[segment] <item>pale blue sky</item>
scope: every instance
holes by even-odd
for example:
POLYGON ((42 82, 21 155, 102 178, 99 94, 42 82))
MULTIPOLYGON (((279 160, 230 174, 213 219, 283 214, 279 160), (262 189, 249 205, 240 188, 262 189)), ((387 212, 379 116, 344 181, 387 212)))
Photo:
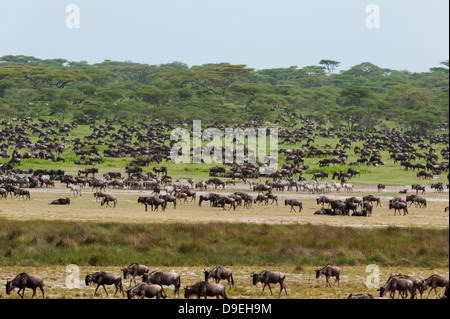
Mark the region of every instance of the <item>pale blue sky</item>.
POLYGON ((101 62, 107 59, 119 61, 130 61, 151 64, 158 64, 180 61, 190 66, 208 63, 228 62, 235 64, 244 64, 257 69, 281 67, 317 65, 321 59, 332 59, 342 62, 340 71, 362 62, 371 62, 381 67, 418 72, 437 66, 449 57, 449 0, 226 0, 9 0, 0 0, 0 55, 29 55, 41 58, 63 58, 73 61, 101 62), (65 22, 68 15, 65 11, 67 4, 76 4, 80 9, 80 29, 67 29, 65 22), (380 29, 370 29, 366 27, 366 8, 371 3, 380 7, 380 29))

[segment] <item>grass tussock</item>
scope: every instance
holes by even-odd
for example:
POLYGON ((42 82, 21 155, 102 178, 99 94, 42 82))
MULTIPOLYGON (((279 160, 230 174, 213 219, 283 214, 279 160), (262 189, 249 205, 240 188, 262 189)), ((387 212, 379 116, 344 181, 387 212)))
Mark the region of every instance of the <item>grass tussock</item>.
POLYGON ((54 221, 20 221, 0 220, 0 264, 5 265, 63 265, 72 264, 97 266, 106 265, 122 265, 136 262, 147 264, 166 266, 249 265, 319 265, 329 263, 343 265, 352 265, 375 264, 386 266, 444 267, 448 265, 449 247, 449 229, 429 229, 397 227, 361 229, 348 227, 335 227, 323 225, 260 225, 233 223, 188 224, 182 223, 149 224, 89 223, 54 221))

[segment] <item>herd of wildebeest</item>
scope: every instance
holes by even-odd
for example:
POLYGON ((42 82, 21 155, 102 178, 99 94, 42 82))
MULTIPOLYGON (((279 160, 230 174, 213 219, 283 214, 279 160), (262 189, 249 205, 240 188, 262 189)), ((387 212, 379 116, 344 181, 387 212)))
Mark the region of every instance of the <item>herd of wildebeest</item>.
MULTIPOLYGON (((77 128, 76 124, 62 124, 57 121, 39 119, 36 123, 29 117, 14 123, 3 121, 0 125, 0 158, 8 160, 0 168, 0 200, 12 197, 30 201, 33 188, 54 188, 58 182, 67 187, 70 196, 50 201, 50 205, 71 205, 71 197, 81 196, 85 189, 89 189, 102 206, 118 206, 118 197, 108 194, 107 189, 125 189, 151 192, 151 196, 141 196, 136 201, 152 211, 166 210, 169 203, 175 208, 179 202, 197 202, 200 207, 205 201, 211 206, 229 210, 238 208, 249 209, 254 205, 278 205, 277 191, 303 192, 309 194, 317 194, 318 209, 314 215, 371 216, 375 207, 381 205, 380 196, 349 197, 344 200, 334 199, 327 194, 353 192, 354 186, 350 181, 362 174, 357 168, 364 165, 381 166, 386 164, 380 153, 381 149, 388 150, 391 158, 400 169, 417 171, 417 179, 433 179, 436 175, 448 174, 449 147, 445 146, 437 154, 435 144, 449 144, 449 135, 413 136, 395 129, 382 131, 375 129, 374 133, 341 133, 332 128, 316 126, 307 117, 293 113, 288 116, 302 124, 302 128, 279 128, 279 142, 293 148, 280 148, 279 155, 286 160, 276 172, 265 176, 259 175, 259 168, 268 164, 260 163, 235 163, 209 168, 209 179, 196 182, 190 177, 173 180, 163 162, 170 160, 170 150, 174 142, 170 140, 170 131, 183 123, 162 124, 157 122, 150 125, 142 122, 135 126, 130 126, 119 120, 106 120, 104 124, 91 124, 91 134, 80 138, 69 139, 71 131, 77 128), (71 153, 79 157, 72 164, 82 166, 75 175, 66 174, 64 170, 42 169, 22 169, 22 159, 39 159, 54 162, 65 162, 64 154, 71 153), (123 175, 117 172, 107 172, 99 176, 99 168, 106 158, 132 158, 123 175), (321 171, 314 173, 311 179, 306 179, 303 173, 311 167, 304 165, 305 158, 318 158, 318 168, 344 165, 352 167, 345 171, 337 169, 330 175, 321 171), (321 150, 313 145, 316 138, 334 138, 339 142, 335 145, 325 144, 321 150), (238 181, 254 194, 237 190, 227 195, 216 190, 235 188, 238 181), (363 147, 353 146, 353 155, 359 155, 356 161, 348 162, 349 151, 355 142, 363 142, 363 147), (143 170, 150 165, 155 166, 148 173, 143 170), (33 143, 31 136, 39 137, 33 143), (302 145, 299 149, 293 145, 302 145)), ((179 294, 181 283, 179 275, 160 271, 150 272, 147 266, 133 264, 122 269, 124 278, 143 276, 143 282, 126 291, 128 298, 141 297, 167 298, 163 286, 175 285, 175 294, 179 294)), ((434 274, 425 280, 403 275, 392 275, 380 290, 380 297, 393 297, 398 290, 402 298, 421 296, 426 289, 436 290, 437 286, 446 288, 443 298, 448 296, 448 278, 434 274)), ((186 298, 217 297, 227 298, 225 287, 219 284, 219 280, 227 280, 229 286, 234 285, 232 270, 219 267, 205 272, 205 281, 184 288, 186 298), (208 278, 215 279, 215 283, 209 283, 208 278)), ((417 208, 427 208, 427 201, 423 196, 428 186, 436 192, 444 192, 449 183, 436 182, 430 185, 415 184, 399 193, 407 194, 410 190, 415 193, 405 197, 397 196, 389 201, 389 208, 404 215, 408 214, 408 207, 414 204, 417 208)), ((23 298, 25 288, 31 288, 34 296, 38 287, 44 293, 44 284, 41 277, 24 273, 6 283, 6 293, 19 288, 18 294, 23 298)), ((115 285, 116 291, 125 295, 122 285, 122 276, 98 272, 86 275, 86 285, 93 283, 106 290, 105 285, 115 285)), ((267 270, 260 273, 252 273, 253 284, 261 283, 272 292, 270 284, 280 284, 279 298, 283 291, 287 294, 284 274, 267 270)), ((317 279, 324 274, 328 287, 330 277, 334 277, 339 285, 339 267, 328 265, 317 271, 317 279)), ((283 204, 295 212, 301 212, 303 208, 302 202, 294 199, 285 199, 283 204)), ((349 298, 377 298, 370 295, 350 295, 349 298)), ((379 183, 377 192, 382 192, 386 186, 379 183)), ((226 127, 216 123, 218 129, 226 127)))
MULTIPOLYGON (((137 263, 133 263, 127 267, 122 268, 123 277, 115 273, 98 272, 87 274, 84 282, 87 287, 92 284, 96 285, 94 296, 96 296, 99 288, 103 287, 105 294, 109 296, 106 286, 115 286, 114 298, 118 293, 129 299, 142 298, 149 298, 164 299, 168 297, 164 287, 174 287, 174 296, 180 296, 181 282, 181 276, 174 272, 167 272, 160 270, 150 271, 148 266, 137 263), (131 280, 125 294, 123 283, 127 279, 131 280), (142 275, 142 282, 138 283, 135 278, 142 275)), ((422 298, 425 292, 429 289, 427 299, 434 289, 436 298, 448 299, 449 278, 434 274, 425 279, 421 279, 406 275, 391 275, 383 286, 378 289, 380 296, 374 296, 370 294, 350 294, 347 299, 382 299, 387 297, 394 298, 398 291, 399 298, 422 298), (446 288, 443 296, 438 295, 437 288, 446 288)), ((233 289, 235 282, 232 269, 221 267, 216 267, 210 270, 204 269, 204 280, 191 285, 184 286, 184 297, 188 299, 195 299, 212 297, 228 299, 226 289, 233 289), (226 286, 219 283, 226 279, 226 286), (213 284, 208 280, 213 279, 213 284)), ((38 287, 42 294, 42 298, 45 298, 44 281, 42 277, 33 274, 21 273, 13 279, 6 282, 6 292, 9 296, 14 289, 18 289, 17 293, 23 300, 26 288, 33 290, 32 299, 36 294, 38 287)), ((277 271, 265 270, 258 273, 253 272, 250 276, 252 285, 263 285, 261 297, 268 286, 271 296, 273 293, 271 285, 279 285, 280 289, 278 299, 283 292, 288 295, 286 283, 286 274, 277 271)), ((340 285, 340 278, 341 272, 339 266, 328 265, 315 269, 315 278, 326 277, 326 288, 331 287, 330 278, 335 278, 334 285, 340 285)))

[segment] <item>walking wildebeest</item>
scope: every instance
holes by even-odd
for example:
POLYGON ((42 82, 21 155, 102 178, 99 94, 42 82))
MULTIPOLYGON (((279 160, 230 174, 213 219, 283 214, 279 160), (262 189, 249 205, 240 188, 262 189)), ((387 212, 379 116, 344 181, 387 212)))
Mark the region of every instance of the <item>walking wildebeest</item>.
POLYGON ((33 290, 32 299, 36 293, 36 289, 39 288, 42 293, 43 299, 45 299, 44 291, 43 287, 45 286, 42 278, 38 276, 25 273, 18 274, 13 280, 6 282, 6 293, 9 295, 15 288, 19 288, 18 293, 22 300, 24 298, 25 288, 29 288, 33 290), (20 293, 22 290, 22 294, 20 293))
POLYGON ((158 285, 143 283, 141 283, 135 287, 130 290, 127 291, 127 298, 130 299, 135 299, 133 298, 138 297, 141 299, 148 298, 152 298, 156 297, 156 299, 161 299, 161 298, 165 299, 167 297, 162 286, 158 285))
POLYGON ((331 288, 331 284, 329 283, 329 279, 332 277, 336 277, 335 281, 335 285, 337 281, 339 288, 340 274, 340 268, 336 266, 332 266, 328 264, 324 267, 320 269, 319 267, 316 271, 316 279, 317 279, 324 275, 326 278, 326 287, 330 286, 331 288))
POLYGON ((225 289, 223 285, 213 283, 209 283, 205 281, 203 281, 191 286, 185 286, 185 298, 188 299, 193 295, 198 296, 199 298, 203 297, 207 300, 207 297, 215 297, 219 300, 221 296, 224 299, 228 299, 225 289))
POLYGON ((389 210, 394 209, 394 215, 395 217, 397 210, 401 216, 401 212, 399 211, 403 210, 404 214, 404 217, 407 213, 408 215, 408 208, 406 203, 397 201, 391 200, 389 204, 389 210))
POLYGON ((234 286, 234 281, 232 271, 227 268, 217 267, 208 272, 205 268, 204 271, 205 276, 205 280, 207 283, 209 278, 213 278, 217 284, 220 283, 220 280, 227 280, 228 284, 227 286, 234 286))
POLYGON ((285 206, 291 205, 290 213, 293 209, 295 213, 296 211, 294 207, 295 206, 299 207, 299 213, 303 210, 303 206, 302 202, 295 200, 285 200, 285 206))
POLYGON ((447 287, 449 284, 449 278, 435 274, 423 280, 423 289, 426 290, 431 287, 431 288, 427 297, 427 299, 431 292, 431 291, 435 290, 436 298, 438 297, 437 292, 437 288, 440 287, 447 287))
POLYGON ((134 263, 126 267, 122 268, 123 274, 123 278, 127 280, 128 276, 132 276, 131 280, 130 281, 130 286, 131 286, 132 281, 134 281, 136 285, 136 279, 135 281, 136 276, 142 276, 149 273, 149 269, 147 266, 138 264, 139 263, 134 263))
POLYGON ((103 286, 104 289, 107 296, 108 296, 108 293, 106 289, 105 285, 115 285, 116 290, 115 291, 114 297, 115 297, 119 289, 124 297, 124 293, 122 285, 122 278, 119 276, 115 274, 108 274, 104 272, 97 272, 93 274, 88 274, 85 278, 85 283, 87 287, 90 283, 94 283, 98 285, 97 286, 95 290, 94 295, 95 296, 99 287, 103 286))
POLYGON ((31 200, 30 192, 27 190, 19 188, 14 191, 14 193, 16 197, 21 197, 25 200, 31 200))
POLYGON ((380 297, 384 297, 390 291, 390 297, 393 299, 395 296, 396 291, 399 291, 401 298, 406 299, 408 291, 411 295, 412 300, 415 296, 414 282, 409 279, 403 278, 391 275, 385 285, 379 289, 380 293, 380 297))
POLYGON ((179 274, 166 272, 159 270, 157 270, 150 273, 145 273, 143 276, 143 282, 147 283, 148 284, 154 284, 163 286, 169 286, 174 285, 175 289, 175 295, 179 296, 179 292, 181 285, 181 279, 179 274))
POLYGON ((287 294, 286 286, 284 285, 284 281, 286 277, 284 273, 278 272, 274 272, 269 270, 265 270, 258 274, 254 273, 250 276, 253 278, 253 285, 255 285, 259 283, 263 283, 264 285, 263 289, 262 290, 261 296, 263 295, 265 287, 268 286, 271 293, 271 295, 273 295, 272 290, 270 286, 271 283, 274 284, 280 283, 280 292, 278 296, 278 298, 280 297, 283 290, 284 289, 286 296, 287 294))

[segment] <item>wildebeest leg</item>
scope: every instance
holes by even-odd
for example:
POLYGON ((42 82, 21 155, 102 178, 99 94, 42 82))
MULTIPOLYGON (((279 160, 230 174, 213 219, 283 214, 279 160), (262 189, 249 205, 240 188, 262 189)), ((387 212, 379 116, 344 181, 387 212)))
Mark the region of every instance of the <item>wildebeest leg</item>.
POLYGON ((261 295, 262 296, 264 292, 265 288, 267 284, 264 284, 261 295))
POLYGON ((272 296, 273 294, 271 287, 269 282, 268 285, 268 286, 271 293, 272 296))
POLYGON ((291 206, 291 208, 290 212, 292 212, 293 209, 295 213, 296 211, 294 207, 295 206, 291 206))
POLYGON ((36 293, 36 288, 37 287, 33 288, 33 293, 31 298, 33 299, 36 293))
POLYGON ((17 294, 18 292, 18 295, 22 298, 20 299, 24 299, 25 288, 22 288, 18 290, 17 294), (20 291, 23 290, 22 293, 21 295, 20 292, 20 291))
POLYGON ((107 296, 108 296, 108 293, 104 284, 103 287, 107 296))
POLYGON ((43 300, 44 298, 45 300, 45 295, 44 290, 42 286, 39 287, 42 293, 43 300))

